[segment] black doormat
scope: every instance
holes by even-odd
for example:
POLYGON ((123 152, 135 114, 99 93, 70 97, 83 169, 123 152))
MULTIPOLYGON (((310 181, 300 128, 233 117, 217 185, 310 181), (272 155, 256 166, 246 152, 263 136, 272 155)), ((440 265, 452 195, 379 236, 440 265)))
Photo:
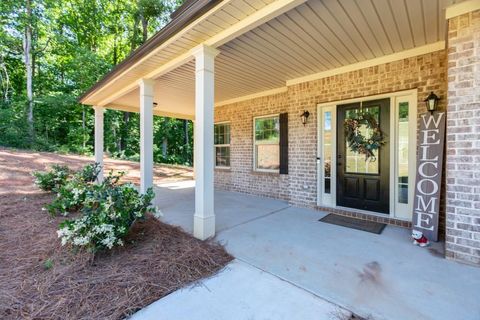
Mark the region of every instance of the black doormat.
POLYGON ((377 234, 381 234, 386 225, 386 224, 376 222, 372 221, 364 220, 333 214, 327 214, 327 215, 319 220, 319 221, 332 224, 350 228, 364 231, 377 234))

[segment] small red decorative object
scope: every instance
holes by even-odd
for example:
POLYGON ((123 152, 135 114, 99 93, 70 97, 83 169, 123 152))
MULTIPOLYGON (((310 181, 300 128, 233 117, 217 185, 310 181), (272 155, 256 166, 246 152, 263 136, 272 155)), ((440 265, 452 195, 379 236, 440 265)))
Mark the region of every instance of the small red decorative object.
POLYGON ((413 244, 421 247, 425 247, 429 245, 430 243, 428 239, 424 236, 422 232, 415 230, 412 231, 413 244))

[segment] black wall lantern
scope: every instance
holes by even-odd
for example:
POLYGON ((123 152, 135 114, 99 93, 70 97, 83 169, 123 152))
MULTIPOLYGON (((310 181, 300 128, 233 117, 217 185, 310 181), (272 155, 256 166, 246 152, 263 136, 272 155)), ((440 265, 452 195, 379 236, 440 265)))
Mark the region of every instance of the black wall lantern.
POLYGON ((304 111, 301 115, 300 115, 302 123, 305 126, 306 125, 308 118, 310 114, 309 111, 305 110, 304 111))
POLYGON ((430 111, 431 114, 433 114, 433 112, 437 110, 438 105, 438 101, 441 99, 436 95, 435 95, 433 91, 432 91, 425 100, 427 111, 430 111))

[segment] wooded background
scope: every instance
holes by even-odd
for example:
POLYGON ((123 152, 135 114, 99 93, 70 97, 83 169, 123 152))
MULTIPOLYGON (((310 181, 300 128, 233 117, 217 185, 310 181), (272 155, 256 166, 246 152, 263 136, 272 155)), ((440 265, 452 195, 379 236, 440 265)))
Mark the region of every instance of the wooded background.
MULTIPOLYGON (((39 150, 91 154, 93 150, 94 117, 92 108, 78 104, 77 98, 113 67, 120 62, 170 20, 170 15, 184 0, 0 0, 0 145, 11 147, 39 150)), ((158 162, 191 165, 193 160, 193 130, 191 121, 154 116, 154 160, 158 162)), ((139 160, 139 115, 135 113, 107 110, 105 117, 105 149, 113 157, 139 160)))

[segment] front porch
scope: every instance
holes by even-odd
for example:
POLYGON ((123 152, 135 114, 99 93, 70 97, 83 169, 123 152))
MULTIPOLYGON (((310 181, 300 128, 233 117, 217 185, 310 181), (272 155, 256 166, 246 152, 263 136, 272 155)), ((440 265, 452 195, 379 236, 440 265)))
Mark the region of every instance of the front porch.
MULTIPOLYGON (((161 311, 165 319, 204 319, 209 316, 221 318, 242 305, 247 311, 255 298, 258 277, 242 278, 243 284, 223 291, 214 284, 234 278, 234 273, 239 271, 238 263, 252 266, 265 274, 287 282, 293 295, 299 288, 310 294, 349 310, 364 317, 370 316, 374 319, 478 319, 480 312, 478 297, 480 293, 480 269, 443 259, 444 243, 435 243, 429 248, 412 246, 409 229, 388 225, 381 235, 373 234, 318 222, 326 213, 292 206, 283 201, 232 192, 215 191, 215 203, 217 222, 216 237, 237 260, 228 268, 213 279, 206 280, 203 285, 185 289, 168 296, 168 305, 160 300, 140 313, 144 319, 161 311), (191 309, 195 305, 195 313, 181 314, 191 309), (228 305, 218 303, 213 304, 208 301, 225 301, 228 305)), ((157 202, 164 214, 163 220, 192 232, 192 218, 194 206, 194 182, 166 183, 157 187, 157 202)), ((273 301, 264 300, 263 311, 277 302, 274 294, 273 301)), ((287 302, 287 307, 277 303, 276 307, 282 310, 291 308, 292 315, 298 314, 287 302)), ((256 315, 263 314, 258 309, 256 315)))
POLYGON ((285 200, 298 206, 364 210, 371 217, 386 219, 396 224, 412 224, 416 230, 434 230, 433 241, 437 233, 446 239, 445 257, 476 265, 480 263, 480 242, 478 182, 478 80, 478 38, 480 5, 477 0, 439 0, 428 2, 372 1, 361 7, 357 1, 309 0, 224 0, 193 0, 187 2, 172 18, 171 22, 82 96, 79 102, 95 107, 95 153, 97 162, 103 162, 103 113, 106 108, 140 113, 140 132, 141 192, 153 186, 153 115, 194 120, 194 165, 197 184, 193 214, 182 217, 193 229, 194 236, 202 240, 215 236, 215 230, 224 230, 216 221, 214 187, 285 200), (443 177, 435 185, 445 185, 431 197, 444 203, 429 202, 432 213, 413 222, 414 200, 418 126, 420 117, 428 111, 424 101, 433 91, 440 99, 437 110, 448 118, 445 133, 447 143, 443 177), (349 167, 348 159, 359 158, 360 153, 349 150, 341 130, 348 111, 361 112, 364 104, 370 106, 387 138, 380 149, 376 168, 349 167), (346 104, 356 104, 353 110, 348 109, 346 104))

